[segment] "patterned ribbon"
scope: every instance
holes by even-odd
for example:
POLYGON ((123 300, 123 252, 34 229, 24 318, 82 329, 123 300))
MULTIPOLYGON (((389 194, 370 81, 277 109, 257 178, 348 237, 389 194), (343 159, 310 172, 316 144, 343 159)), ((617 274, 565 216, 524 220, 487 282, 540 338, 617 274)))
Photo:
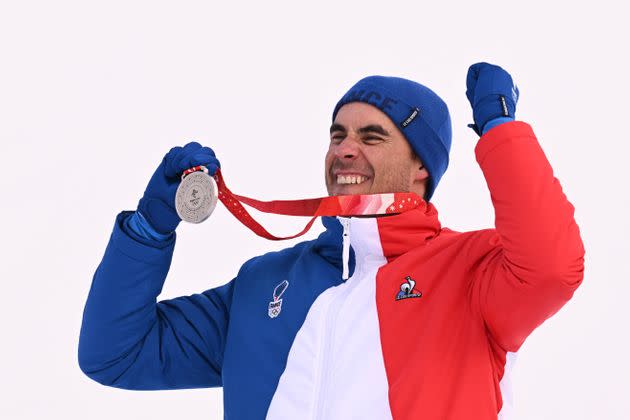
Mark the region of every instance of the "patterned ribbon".
MULTIPOLYGON (((426 205, 425 201, 415 193, 389 193, 333 196, 309 199, 289 200, 261 201, 232 193, 227 186, 219 168, 214 176, 218 189, 218 198, 230 212, 242 223, 259 236, 272 240, 282 240, 295 238, 304 234, 310 229, 317 217, 324 216, 371 216, 402 213, 426 205), (294 235, 283 237, 276 236, 270 233, 251 216, 242 204, 245 204, 262 212, 284 215, 312 217, 303 230, 294 235)), ((203 170, 208 171, 202 166, 196 166, 185 171, 183 176, 196 171, 203 170)))

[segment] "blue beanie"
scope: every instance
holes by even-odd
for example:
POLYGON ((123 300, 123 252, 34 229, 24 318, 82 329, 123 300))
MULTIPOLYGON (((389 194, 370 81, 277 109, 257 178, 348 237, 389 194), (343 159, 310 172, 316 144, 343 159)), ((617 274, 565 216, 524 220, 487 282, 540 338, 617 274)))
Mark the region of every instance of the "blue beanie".
POLYGON ((452 133, 449 111, 444 101, 430 89, 418 83, 403 78, 379 76, 369 76, 356 83, 340 100, 335 107, 332 116, 333 122, 341 106, 353 102, 363 102, 375 106, 387 115, 403 134, 428 171, 429 175, 424 200, 429 201, 432 196, 439 181, 448 167, 452 133))

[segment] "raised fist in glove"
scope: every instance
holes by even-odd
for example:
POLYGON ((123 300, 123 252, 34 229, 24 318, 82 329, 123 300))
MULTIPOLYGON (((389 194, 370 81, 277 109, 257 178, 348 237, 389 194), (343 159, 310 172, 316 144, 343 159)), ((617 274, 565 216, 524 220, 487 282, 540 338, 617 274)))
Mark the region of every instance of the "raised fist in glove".
POLYGON ((143 197, 139 200, 138 210, 155 230, 162 234, 168 234, 175 230, 181 220, 175 209, 175 199, 177 188, 181 180, 181 175, 185 170, 195 166, 204 165, 212 177, 220 166, 213 150, 208 147, 202 147, 198 142, 191 142, 182 147, 174 147, 166 154, 150 180, 143 197))
POLYGON ((467 86, 466 95, 472 107, 474 124, 468 124, 480 137, 484 132, 484 129, 487 123, 498 118, 514 119, 517 101, 519 96, 519 92, 509 73, 500 67, 488 63, 482 62, 471 65, 468 71, 466 85, 467 86))

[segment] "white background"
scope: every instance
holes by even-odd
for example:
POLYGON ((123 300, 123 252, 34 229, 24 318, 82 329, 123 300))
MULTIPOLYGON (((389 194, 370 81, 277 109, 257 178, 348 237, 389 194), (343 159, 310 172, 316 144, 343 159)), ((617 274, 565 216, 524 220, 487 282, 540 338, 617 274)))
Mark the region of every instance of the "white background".
MULTIPOLYGON (((450 106, 454 131, 450 166, 433 199, 443 225, 459 231, 493 227, 494 215, 487 187, 474 157, 475 134, 466 127, 472 116, 464 93, 467 67, 476 61, 491 61, 509 70, 522 91, 516 116, 531 123, 575 211, 586 248, 585 280, 572 301, 534 333, 524 345, 514 372, 517 419, 627 419, 630 411, 629 281, 628 116, 628 24, 619 2, 522 2, 522 7, 506 2, 312 2, 308 6, 298 2, 24 1, 0 2, 1 251, 0 416, 5 419, 221 419, 221 390, 134 392, 102 387, 84 376, 78 368, 76 353, 82 312, 93 274, 103 254, 118 211, 135 208, 155 167, 170 148, 194 139, 215 149, 232 191, 266 200, 325 196, 323 161, 333 104, 358 79, 371 73, 409 77, 433 88, 450 106)), ((220 206, 210 220, 200 225, 180 225, 174 260, 161 299, 199 292, 231 280, 241 263, 255 255, 289 245, 256 238, 220 206)), ((275 234, 293 234, 306 220, 274 216, 261 218, 275 234)), ((308 239, 322 230, 318 222, 308 239)))

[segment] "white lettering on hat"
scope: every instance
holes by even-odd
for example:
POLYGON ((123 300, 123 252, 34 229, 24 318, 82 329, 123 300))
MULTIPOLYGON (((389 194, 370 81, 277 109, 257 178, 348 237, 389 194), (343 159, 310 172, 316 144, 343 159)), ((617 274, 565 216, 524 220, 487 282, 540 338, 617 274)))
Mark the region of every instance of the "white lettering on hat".
POLYGON ((411 114, 401 123, 402 127, 404 128, 408 125, 418 116, 420 112, 419 108, 415 108, 411 114))

